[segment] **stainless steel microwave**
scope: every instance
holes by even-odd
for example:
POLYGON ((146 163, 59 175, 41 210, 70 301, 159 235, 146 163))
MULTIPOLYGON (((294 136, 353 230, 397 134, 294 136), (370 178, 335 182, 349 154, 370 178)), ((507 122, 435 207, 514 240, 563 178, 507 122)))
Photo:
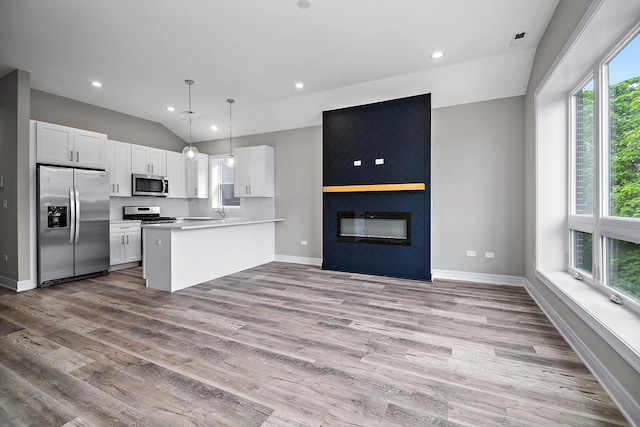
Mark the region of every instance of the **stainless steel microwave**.
POLYGON ((169 186, 167 177, 154 175, 132 174, 132 196, 148 196, 167 197, 169 192, 169 186))

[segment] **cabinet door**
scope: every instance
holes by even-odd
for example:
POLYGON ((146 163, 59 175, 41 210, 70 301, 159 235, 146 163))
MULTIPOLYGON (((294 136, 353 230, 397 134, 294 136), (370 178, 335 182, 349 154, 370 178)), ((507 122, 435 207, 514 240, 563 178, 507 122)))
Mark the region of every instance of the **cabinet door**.
POLYGON ((150 173, 154 175, 166 176, 166 151, 164 150, 153 148, 148 148, 148 162, 150 166, 150 173))
POLYGON ((115 148, 115 141, 107 140, 106 143, 106 149, 107 153, 106 158, 106 163, 105 170, 110 173, 110 196, 117 196, 115 183, 116 181, 114 168, 115 148))
POLYGON ((208 155, 206 154, 199 153, 198 158, 194 161, 186 161, 186 178, 187 198, 208 198, 208 192, 209 188, 208 183, 209 174, 208 167, 208 155))
POLYGON ((251 147, 250 154, 250 163, 251 167, 250 176, 250 197, 273 197, 274 193, 273 183, 274 167, 273 148, 268 146, 258 146, 256 147, 251 147))
POLYGON ((249 191, 251 179, 251 174, 250 151, 249 147, 245 147, 241 148, 234 149, 235 166, 234 177, 235 177, 234 188, 234 197, 246 197, 249 195, 249 191))
POLYGON ((166 152, 167 169, 166 174, 169 184, 169 198, 186 198, 186 180, 185 161, 182 153, 172 152, 166 152))
POLYGON ((125 262, 125 232, 110 232, 110 265, 120 264, 125 262))
POLYGON ((115 145, 113 151, 112 169, 113 169, 112 175, 115 180, 114 182, 115 186, 116 196, 123 197, 131 197, 132 193, 131 164, 131 144, 123 142, 115 141, 115 145))
POLYGON ((78 129, 75 129, 74 134, 75 156, 75 166, 97 169, 105 169, 106 165, 106 135, 90 131, 78 129))
POLYGON ((126 233, 125 238, 125 262, 135 262, 141 260, 141 230, 136 232, 132 232, 126 233))
POLYGON ((151 170, 150 165, 148 161, 148 155, 149 149, 148 147, 132 144, 131 147, 131 174, 150 174, 151 170))
POLYGON ((36 157, 38 163, 45 163, 69 166, 73 166, 75 161, 74 144, 74 129, 69 127, 53 124, 41 122, 37 122, 36 129, 36 157))

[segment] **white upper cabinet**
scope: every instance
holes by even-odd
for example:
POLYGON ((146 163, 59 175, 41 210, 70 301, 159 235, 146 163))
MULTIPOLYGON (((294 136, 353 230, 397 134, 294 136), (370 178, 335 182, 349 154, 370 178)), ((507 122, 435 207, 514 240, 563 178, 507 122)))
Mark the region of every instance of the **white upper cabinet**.
POLYGON ((167 151, 165 150, 153 148, 149 148, 149 163, 151 166, 151 173, 155 175, 166 176, 166 155, 167 151))
POLYGON ((132 144, 131 149, 131 173, 136 174, 149 174, 162 176, 166 176, 166 151, 161 149, 154 148, 132 144))
POLYGON ((194 161, 186 161, 186 180, 187 198, 208 198, 208 194, 209 188, 208 184, 209 176, 209 156, 206 154, 199 153, 198 158, 194 161))
POLYGON ((182 153, 168 151, 166 154, 166 174, 169 184, 169 198, 186 198, 186 181, 185 160, 182 153))
POLYGON ((97 169, 105 170, 107 160, 106 135, 90 131, 78 129, 60 125, 42 122, 37 122, 36 129, 36 152, 37 162, 50 164, 97 169))
POLYGON ((131 144, 119 141, 107 140, 107 166, 106 170, 110 172, 111 184, 111 196, 128 197, 132 196, 131 163, 131 144))
POLYGON ((234 197, 274 197, 274 149, 270 146, 262 145, 260 146, 238 148, 234 150, 235 164, 235 174, 234 197))

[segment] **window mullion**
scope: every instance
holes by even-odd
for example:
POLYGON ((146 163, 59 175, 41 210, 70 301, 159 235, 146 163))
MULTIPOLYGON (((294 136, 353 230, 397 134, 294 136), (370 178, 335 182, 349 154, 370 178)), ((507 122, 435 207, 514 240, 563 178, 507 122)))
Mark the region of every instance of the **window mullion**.
POLYGON ((607 122, 608 97, 604 96, 607 85, 606 83, 607 79, 606 66, 601 63, 597 63, 593 70, 594 76, 594 170, 593 179, 595 228, 593 238, 593 261, 594 281, 600 285, 604 284, 603 276, 604 252, 603 248, 604 242, 601 227, 603 214, 608 207, 604 207, 607 199, 605 183, 608 172, 607 163, 608 155, 605 142, 607 137, 606 130, 608 129, 607 122))

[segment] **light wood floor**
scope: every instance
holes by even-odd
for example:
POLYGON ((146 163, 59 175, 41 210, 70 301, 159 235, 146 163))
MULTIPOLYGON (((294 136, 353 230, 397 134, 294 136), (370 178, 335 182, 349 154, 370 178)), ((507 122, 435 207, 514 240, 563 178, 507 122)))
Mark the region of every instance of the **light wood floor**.
POLYGON ((166 425, 229 426, 472 426, 576 426, 627 425, 623 417, 591 374, 522 288, 445 282, 429 283, 323 271, 315 267, 281 263, 272 263, 172 294, 145 289, 138 268, 112 273, 104 277, 20 293, 0 289, 0 426, 166 425))

